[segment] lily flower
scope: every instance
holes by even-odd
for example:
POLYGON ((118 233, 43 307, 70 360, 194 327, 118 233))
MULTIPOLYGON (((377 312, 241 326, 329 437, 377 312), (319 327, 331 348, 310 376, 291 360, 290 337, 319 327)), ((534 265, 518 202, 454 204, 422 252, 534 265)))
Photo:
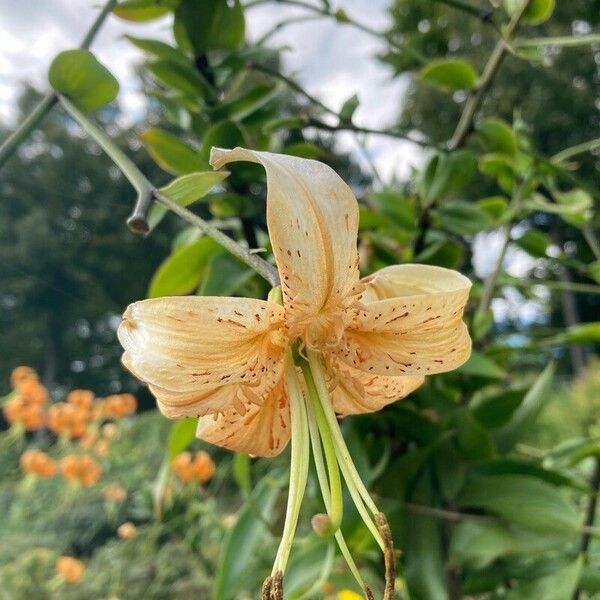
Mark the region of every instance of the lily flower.
POLYGON ((339 528, 342 512, 340 469, 355 504, 386 557, 386 595, 391 598, 390 580, 395 566, 388 526, 359 478, 339 428, 337 417, 377 411, 409 394, 422 384, 425 376, 455 369, 467 360, 472 346, 462 317, 472 282, 455 271, 433 266, 404 264, 387 267, 360 280, 357 248, 358 204, 352 191, 330 167, 314 160, 237 148, 232 150, 212 149, 211 164, 216 169, 236 160, 261 163, 267 174, 267 224, 281 283, 263 300, 223 297, 169 297, 139 301, 127 307, 117 335, 124 348, 123 363, 135 376, 148 384, 162 413, 169 418, 199 416, 198 437, 219 446, 257 456, 276 456, 291 441, 291 476, 286 519, 282 539, 271 577, 266 580, 263 598, 282 598, 281 580, 286 567, 306 483, 311 446, 327 513, 312 519, 317 533, 335 535, 342 553, 368 598, 370 594, 353 562, 339 528))

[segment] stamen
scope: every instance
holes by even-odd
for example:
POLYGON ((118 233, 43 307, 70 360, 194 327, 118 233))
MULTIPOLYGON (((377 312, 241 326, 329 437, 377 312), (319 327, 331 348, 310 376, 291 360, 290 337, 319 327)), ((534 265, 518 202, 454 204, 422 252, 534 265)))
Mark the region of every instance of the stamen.
POLYGON ((384 553, 385 577, 385 584, 383 600, 392 600, 394 596, 394 591, 396 575, 396 560, 394 550, 394 546, 390 528, 387 519, 383 513, 379 512, 375 516, 376 525, 384 541, 385 546, 384 553))
POLYGON ((273 580, 271 576, 268 576, 264 581, 262 587, 261 600, 271 600, 271 595, 273 580))
MULTIPOLYGON (((329 490, 318 427, 313 407, 311 403, 307 403, 307 412, 311 443, 318 480, 326 509, 329 513, 331 506, 331 492, 329 490)), ((364 582, 356 565, 353 559, 341 530, 339 527, 335 534, 335 538, 339 548, 350 570, 360 587, 364 589, 366 594, 367 600, 373 600, 372 594, 364 582)))
POLYGON ((290 402, 291 424, 291 459, 289 491, 283 532, 271 575, 273 579, 273 588, 272 595, 277 593, 276 584, 276 579, 280 573, 281 580, 287 564, 297 525, 300 509, 305 492, 308 474, 310 448, 306 410, 303 396, 297 378, 296 369, 290 351, 285 362, 285 378, 288 395, 290 402))
POLYGON ((273 578, 272 585, 271 596, 272 600, 284 600, 283 589, 283 571, 278 571, 273 578))

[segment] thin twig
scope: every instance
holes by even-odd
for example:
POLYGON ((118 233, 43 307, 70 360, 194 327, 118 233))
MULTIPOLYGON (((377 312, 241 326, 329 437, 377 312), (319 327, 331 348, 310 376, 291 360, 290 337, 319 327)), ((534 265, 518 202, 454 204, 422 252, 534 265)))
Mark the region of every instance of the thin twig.
POLYGON ((342 131, 350 131, 358 133, 370 134, 395 138, 405 140, 426 148, 434 148, 437 146, 432 142, 412 137, 410 134, 393 129, 377 129, 359 126, 349 122, 341 122, 336 125, 331 125, 323 122, 315 118, 311 117, 307 119, 307 125, 315 128, 333 132, 342 131))
POLYGON ((481 77, 476 88, 471 93, 467 99, 455 131, 451 139, 448 144, 449 149, 455 149, 461 147, 464 143, 473 126, 473 121, 476 112, 482 102, 494 79, 509 49, 508 43, 524 15, 531 1, 532 0, 524 0, 518 11, 514 14, 506 28, 503 39, 499 40, 493 50, 485 66, 481 77))
POLYGON ((489 309, 493 295, 497 280, 502 270, 503 262, 510 243, 511 238, 510 236, 511 226, 508 224, 502 228, 502 243, 492 270, 485 280, 483 289, 478 307, 476 312, 479 314, 484 313, 489 309))
MULTIPOLYGON (((34 109, 15 131, 4 141, 0 147, 0 169, 17 149, 20 145, 31 133, 58 102, 58 95, 53 91, 46 94, 34 109)), ((100 11, 80 44, 79 48, 86 49, 90 46, 105 20, 108 15, 112 10, 118 0, 109 0, 100 11)))

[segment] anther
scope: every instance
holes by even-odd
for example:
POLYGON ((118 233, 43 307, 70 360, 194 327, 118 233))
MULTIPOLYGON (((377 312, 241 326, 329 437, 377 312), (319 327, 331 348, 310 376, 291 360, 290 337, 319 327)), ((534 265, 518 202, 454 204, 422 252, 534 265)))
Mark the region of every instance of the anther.
POLYGON ((387 520, 384 514, 380 512, 375 515, 375 523, 384 543, 385 586, 383 596, 383 600, 392 600, 394 597, 394 591, 396 575, 396 564, 393 541, 390 528, 387 520))
POLYGON ((262 589, 261 600, 271 600, 272 588, 273 581, 271 576, 268 576, 264 581, 262 587, 262 589))

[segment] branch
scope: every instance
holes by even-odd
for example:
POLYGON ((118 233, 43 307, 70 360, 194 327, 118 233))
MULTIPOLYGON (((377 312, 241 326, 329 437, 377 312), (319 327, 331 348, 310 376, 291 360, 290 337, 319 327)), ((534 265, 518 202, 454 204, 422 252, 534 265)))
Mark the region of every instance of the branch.
POLYGON ((197 227, 205 234, 214 240, 229 252, 254 270, 273 286, 279 285, 279 276, 275 267, 248 249, 242 246, 206 221, 186 208, 181 206, 159 190, 155 188, 152 184, 137 167, 114 143, 108 136, 66 98, 60 96, 61 105, 67 112, 100 146, 119 168, 137 191, 138 197, 132 214, 128 220, 128 224, 133 231, 144 233, 148 231, 146 216, 152 202, 156 200, 191 224, 197 227))
POLYGON ((462 146, 473 127, 473 120, 476 112, 482 102, 494 79, 509 49, 508 43, 519 24, 532 0, 524 0, 520 8, 513 16, 506 28, 504 36, 496 45, 485 66, 477 87, 473 89, 465 104, 464 108, 455 131, 451 139, 448 144, 449 149, 453 150, 462 146))
MULTIPOLYGON (((356 125, 351 122, 341 122, 336 125, 331 125, 314 118, 309 117, 305 125, 332 132, 343 131, 350 131, 358 133, 370 134, 391 137, 404 140, 426 148, 436 148, 435 144, 426 140, 422 140, 411 136, 407 133, 392 129, 385 130, 369 128, 356 125)), ((336 115, 339 119, 339 115, 336 115)))
POLYGON ((410 55, 421 64, 425 64, 428 60, 423 55, 408 45, 404 45, 389 38, 387 32, 377 30, 351 17, 342 9, 332 12, 328 7, 324 6, 319 7, 302 0, 252 0, 243 7, 248 9, 256 6, 273 2, 274 4, 294 6, 310 11, 320 16, 335 19, 338 23, 350 25, 363 32, 373 37, 384 40, 394 49, 398 51, 403 51, 410 55))
POLYGON ((461 11, 477 18, 482 22, 494 25, 493 18, 494 11, 493 7, 480 7, 474 6, 469 3, 462 0, 433 0, 436 2, 443 4, 461 11))
MULTIPOLYGON (((21 124, 0 146, 0 169, 29 135, 58 102, 58 96, 54 91, 47 93, 26 119, 21 124)), ((118 0, 108 0, 98 15, 83 39, 79 47, 82 49, 88 49, 104 22, 109 13, 110 13, 118 0)))

